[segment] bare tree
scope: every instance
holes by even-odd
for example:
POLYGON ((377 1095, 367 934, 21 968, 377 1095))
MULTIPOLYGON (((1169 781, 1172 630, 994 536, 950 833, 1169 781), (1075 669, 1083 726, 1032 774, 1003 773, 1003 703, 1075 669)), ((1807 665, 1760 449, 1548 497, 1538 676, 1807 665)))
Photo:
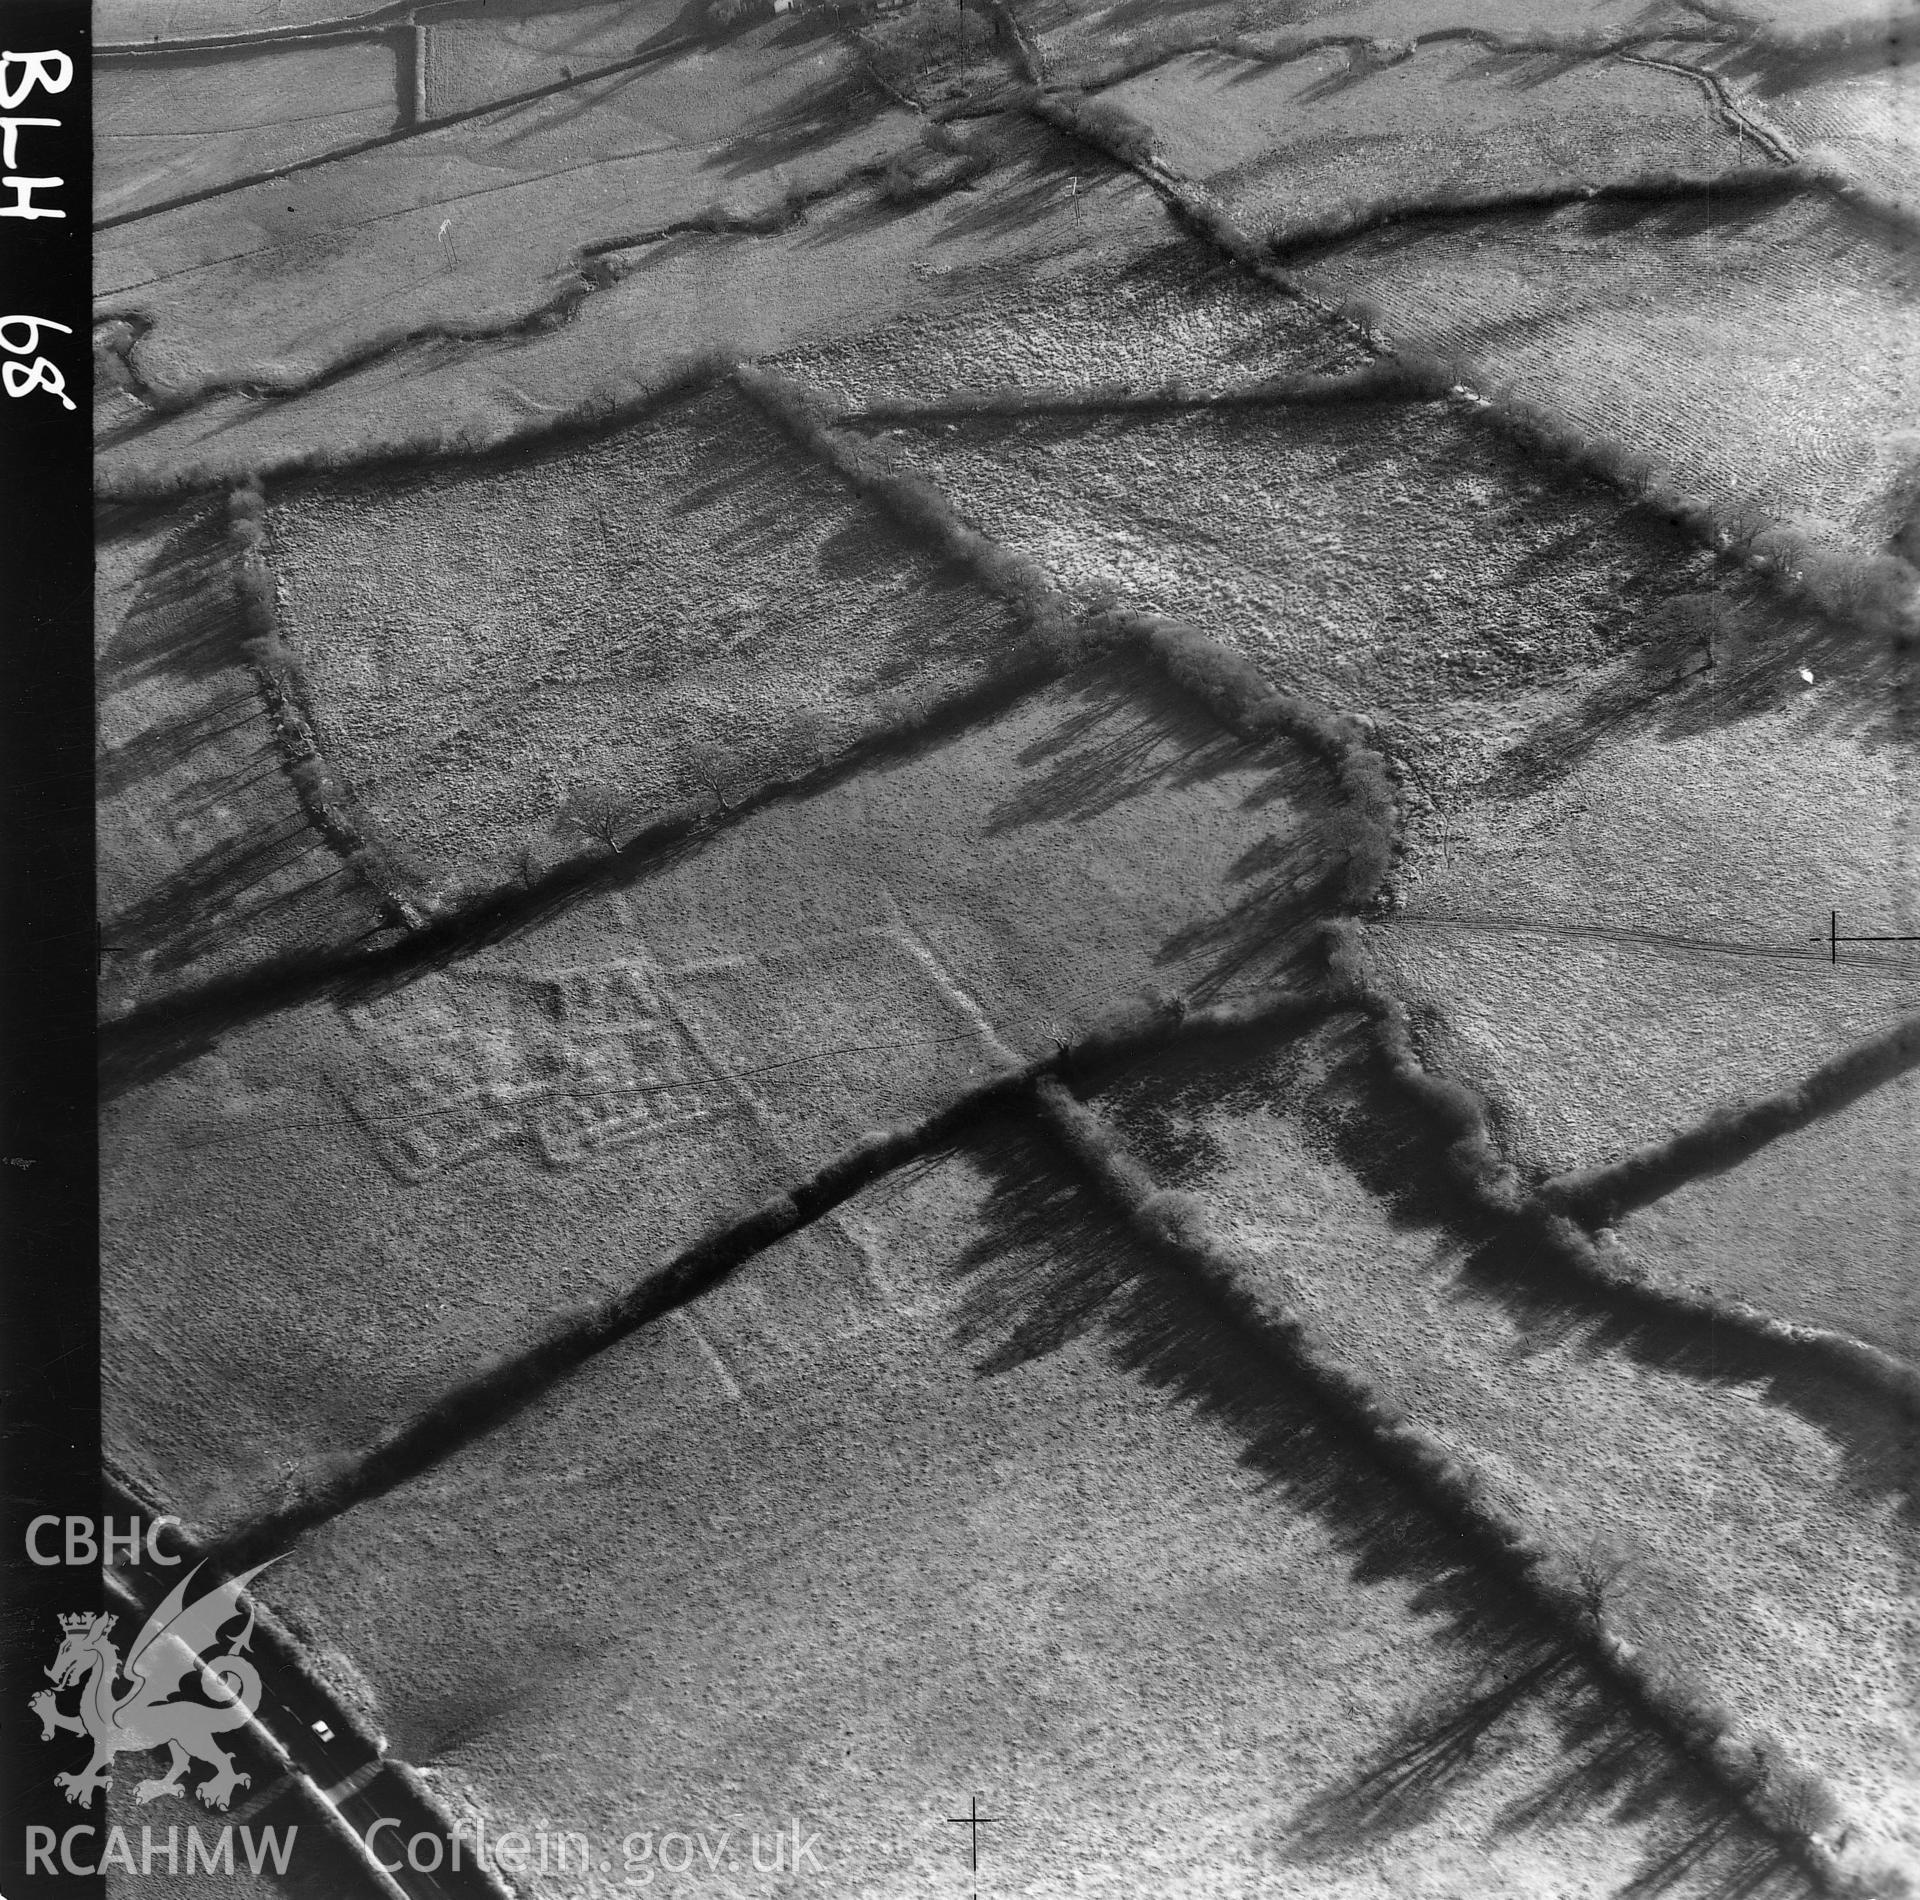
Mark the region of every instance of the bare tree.
POLYGON ((823 710, 815 706, 796 709, 786 721, 783 750, 804 767, 822 762, 830 752, 831 724, 823 710))
POLYGON ((685 766, 691 777, 711 792, 720 811, 727 814, 731 809, 725 793, 725 782, 731 760, 727 751, 716 740, 701 738, 689 743, 683 754, 685 766))
POLYGON ((638 815, 635 801, 625 793, 602 785, 579 788, 571 795, 560 814, 562 824, 596 840, 613 856, 622 849, 622 840, 634 827, 638 815))
POLYGON ((1583 1606, 1596 1622, 1600 1619, 1615 1585, 1632 1566, 1632 1558, 1613 1538, 1595 1534, 1573 1551, 1570 1561, 1583 1606))

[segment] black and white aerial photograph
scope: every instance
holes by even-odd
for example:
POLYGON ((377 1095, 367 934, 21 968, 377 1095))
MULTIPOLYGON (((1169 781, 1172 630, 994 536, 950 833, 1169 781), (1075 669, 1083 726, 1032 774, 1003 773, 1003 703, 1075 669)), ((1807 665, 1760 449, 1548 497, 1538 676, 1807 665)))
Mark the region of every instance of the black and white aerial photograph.
MULTIPOLYGON (((1910 0, 93 0, 56 54, 6 19, 0 264, 64 216, 93 276, 74 334, 4 315, 5 409, 66 430, 92 459, 94 937, 67 950, 96 1009, 98 1493, 32 1515, 5 1556, 58 1610, 12 1618, 0 1731, 37 1791, 6 1832, 7 1895, 172 1900, 1898 1900, 1920 1894, 1920 25, 1910 0), (35 145, 89 112, 92 196, 35 145)), ((48 1180, 28 1131, 7 1134, 8 1193, 48 1180)), ((94 1364, 46 1349, 44 1377, 90 1393, 94 1364)))

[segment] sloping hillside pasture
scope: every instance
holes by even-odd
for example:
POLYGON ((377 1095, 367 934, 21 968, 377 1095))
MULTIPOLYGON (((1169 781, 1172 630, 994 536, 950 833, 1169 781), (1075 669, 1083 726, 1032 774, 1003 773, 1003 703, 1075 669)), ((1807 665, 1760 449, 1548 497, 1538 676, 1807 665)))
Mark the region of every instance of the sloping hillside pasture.
POLYGON ((392 40, 364 39, 210 59, 174 60, 150 57, 102 64, 94 77, 95 187, 96 216, 113 217, 390 133, 403 123, 397 64, 392 40))
POLYGON ((113 1453, 196 1519, 221 1520, 274 1499, 277 1469, 308 1453, 350 1450, 567 1306, 626 1287, 708 1226, 811 1174, 873 1126, 918 1118, 1020 1055, 1049 1054, 1116 1006, 1155 993, 1239 994, 1294 973, 1329 860, 1319 824, 1331 786, 1294 753, 1232 741, 1154 668, 1095 667, 970 730, 741 820, 695 856, 610 876, 608 891, 521 935, 344 1008, 317 1001, 227 1033, 214 1051, 121 1098, 106 1122, 106 1410, 113 1453))
POLYGON ((972 189, 916 205, 894 204, 876 185, 817 206, 800 227, 770 236, 680 234, 619 254, 620 278, 579 305, 565 326, 504 336, 463 350, 428 343, 387 357, 293 402, 217 399, 101 452, 98 479, 113 484, 177 480, 182 469, 233 479, 254 468, 465 448, 548 426, 583 405, 632 400, 720 350, 764 358, 833 337, 873 334, 894 320, 981 308, 1071 277, 1093 262, 1163 250, 1169 237, 1164 209, 1146 185, 1096 164, 1040 128, 995 125, 1003 157, 972 189))
POLYGON ((881 689, 950 692, 991 672, 1016 638, 1009 611, 955 568, 944 566, 724 387, 648 415, 632 428, 587 445, 459 469, 352 478, 284 490, 271 513, 284 626, 308 669, 332 756, 437 884, 495 885, 509 878, 529 841, 544 859, 583 848, 561 815, 582 788, 613 789, 633 803, 625 834, 681 802, 711 803, 832 751, 881 689))
MULTIPOLYGON (((1242 275, 1207 271, 1205 253, 1192 240, 1180 239, 1135 256, 1096 260, 1082 271, 1014 289, 950 314, 904 316, 883 330, 793 350, 779 361, 787 373, 849 409, 1025 389, 1114 396, 1155 391, 1184 378, 1197 390, 1293 372, 1335 373, 1357 368, 1368 359, 1356 343, 1333 332, 1312 313, 1242 275)), ((1068 174, 1068 183, 1094 203, 1111 188, 1091 174, 1068 174)))
MULTIPOLYGON (((1269 11, 1037 0, 946 15, 972 63, 940 62, 935 0, 870 16, 477 0, 423 9, 389 40, 219 56, 169 119, 173 64, 108 72, 107 212, 341 132, 397 49, 390 108, 452 122, 102 233, 98 487, 129 506, 105 519, 101 575, 103 989, 114 1025, 102 1135, 106 1445, 118 1475, 197 1534, 279 1559, 261 1580, 306 1664, 469 1824, 590 1832, 604 1861, 515 1876, 523 1900, 794 1893, 951 1895, 980 1796, 982 1893, 1785 1900, 1920 1881, 1909 1443, 1841 1350, 1700 1306, 1699 1291, 1918 1354, 1908 1266, 1917 1174, 1911 1075, 1597 1233, 1597 1253, 1460 1185, 1465 1103, 1389 1064, 1350 990, 1209 1032, 1181 1008, 1364 980, 1428 1072, 1476 1093, 1515 1193, 1687 1128, 1920 1009, 1914 948, 1812 941, 1915 924, 1910 653, 1807 606, 1453 397, 1129 410, 1126 401, 1434 349, 1657 464, 1741 528, 1786 515, 1843 550, 1917 552, 1908 234, 1819 192, 1439 218, 1288 250, 1286 234, 1361 200, 1774 163, 1818 141, 1896 192, 1901 88, 1858 0, 1750 5, 1771 28, 1860 27, 1816 58, 1735 45, 1723 0, 1298 0, 1269 11), (220 488, 262 479, 280 617, 344 812, 412 857, 421 931, 392 929, 307 822, 244 662, 220 488), (778 365, 857 437, 1025 568, 943 565, 834 474, 801 392, 775 377, 717 381, 730 355, 778 365), (1316 711, 1242 742, 1119 633, 1147 613, 1193 624, 1316 711), (1631 32, 1717 76, 1760 130, 1737 136, 1705 76, 1488 42, 1631 32), (1048 79, 1147 120, 1182 189, 1105 156, 1098 113, 1026 91, 1034 46, 1048 79), (1240 270, 1184 194, 1210 189, 1312 294, 1240 270), (1091 658, 985 689, 1011 657, 1065 652, 1033 570, 1060 584, 1091 658), (997 388, 989 407, 1079 390, 1068 413, 884 414, 997 388), (1179 1199, 1102 1174, 1098 1116, 1179 1199), (1322 929, 1376 871, 1391 817, 1392 863, 1349 939, 1322 929), (1193 53, 1206 32, 1257 35, 1275 61, 1193 53), (1097 1059, 1077 1047, 1120 1019, 1157 1033, 1097 1059), (1345 753, 1356 733, 1386 756, 1393 799, 1345 753)), ((240 30, 171 0, 103 34, 240 30)), ((1285 709, 1208 657, 1221 704, 1285 709)))
POLYGON ((1910 762, 1898 747, 1853 738, 1844 678, 1808 689, 1781 663, 1782 689, 1799 696, 1773 710, 1712 712, 1713 674, 1701 672, 1691 689, 1694 720, 1674 708, 1671 727, 1645 724, 1608 737, 1606 722, 1558 721, 1508 754, 1507 786, 1538 773, 1546 783, 1515 798, 1493 797, 1433 822, 1449 834, 1406 888, 1406 916, 1371 931, 1368 946, 1386 984, 1443 1028, 1450 1065, 1496 1096, 1518 1159, 1547 1172, 1590 1165, 1693 1124, 1724 1099, 1769 1092, 1920 1005, 1920 969, 1894 947, 1852 946, 1837 966, 1817 941, 1836 907, 1852 931, 1907 929, 1916 866, 1902 816, 1911 798, 1910 762))
POLYGON ((1527 469, 1501 444, 1432 405, 1357 403, 1177 415, 993 419, 899 428, 889 442, 904 463, 924 471, 993 540, 1030 556, 1088 599, 1116 593, 1130 604, 1188 619, 1284 683, 1349 709, 1425 726, 1450 702, 1486 702, 1558 680, 1569 666, 1595 662, 1635 643, 1645 609, 1698 574, 1692 550, 1623 516, 1615 496, 1527 469))
MULTIPOLYGON (((573 79, 642 55, 690 52, 691 58, 668 69, 668 84, 679 86, 694 125, 709 127, 738 108, 722 89, 698 83, 706 54, 762 25, 772 8, 752 10, 727 31, 699 12, 665 0, 614 0, 609 4, 544 7, 455 6, 422 16, 422 95, 428 118, 439 118, 573 79)), ((793 67, 796 47, 823 38, 816 22, 795 15, 775 36, 760 32, 748 40, 752 87, 761 97, 779 96, 793 67)), ((715 136, 686 126, 680 135, 691 138, 715 136)))
MULTIPOLYGON (((1442 1536, 1333 1434, 1175 1271, 1149 1260, 1034 1142, 1001 1135, 866 1191, 842 1215, 893 1297, 849 1326, 821 1302, 813 1250, 783 1241, 689 1311, 614 1348, 489 1441, 320 1531, 272 1575, 271 1600, 357 1658, 397 1751, 431 1767, 452 1808, 501 1831, 564 1823, 604 1843, 664 1835, 732 1832, 733 1864, 701 1869, 701 1890, 744 1896, 787 1890, 747 1849, 797 1820, 832 1891, 944 1894, 965 1866, 953 1790, 998 1789, 981 1874, 1017 1891, 1190 1894, 1275 1884, 1353 1896, 1571 1891, 1600 1877, 1617 1886, 1691 1846, 1701 1861, 1662 1890, 1699 1896, 1767 1857, 1495 1587, 1461 1569, 1442 1536)), ((623 1865, 585 1884, 576 1870, 527 1880, 542 1897, 619 1891, 623 1865)))
POLYGON ((1909 473, 1920 376, 1911 347, 1913 296, 1898 249, 1872 221, 1812 193, 1771 209, 1602 206, 1381 232, 1298 268, 1322 294, 1369 297, 1396 338, 1459 355, 1518 393, 1548 405, 1595 435, 1670 467, 1683 487, 1760 526, 1771 517, 1789 517, 1835 543, 1877 551, 1894 529, 1902 477, 1909 473))
POLYGON ((1172 1056, 1147 1062, 1101 1098, 1166 1183, 1198 1193, 1214 1231, 1247 1249, 1247 1283, 1263 1302, 1295 1304, 1353 1368, 1481 1472, 1506 1510, 1564 1549, 1608 1539, 1623 1565, 1606 1594, 1610 1625, 1630 1643, 1684 1669, 1738 1715, 1744 1734, 1773 1734, 1842 1790, 1849 1822, 1896 1851, 1920 1804, 1920 1781, 1912 1773, 1916 1712, 1902 1672, 1908 1559, 1900 1507, 1912 1474, 1878 1431, 1855 1426, 1842 1389, 1775 1378, 1697 1326, 1585 1294, 1526 1237, 1475 1232, 1439 1179, 1437 1142, 1391 1093, 1359 1025, 1347 1019, 1277 1052, 1207 1069, 1172 1056))
POLYGON ((96 605, 99 724, 97 850, 103 1011, 112 1016, 170 987, 244 969, 283 950, 355 941, 381 924, 373 893, 311 825, 285 768, 260 687, 242 652, 223 508, 201 504, 104 529, 99 542, 96 605))
POLYGON ((694 142, 682 137, 687 86, 667 68, 643 68, 596 83, 585 99, 563 92, 103 233, 96 264, 96 293, 113 311, 152 319, 133 356, 148 383, 165 390, 304 379, 354 355, 436 326, 465 334, 503 328, 549 307, 588 247, 667 228, 723 207, 741 216, 778 214, 790 194, 823 188, 917 140, 918 121, 848 78, 843 56, 824 50, 781 60, 778 81, 756 88, 766 62, 729 54, 701 55, 704 84, 734 115, 694 142), (712 61, 745 60, 731 83, 712 61))
POLYGON ((1835 1115, 1777 1142, 1729 1173, 1703 1177, 1626 1219, 1621 1227, 1622 1260, 1660 1285, 1700 1287, 1793 1321, 1843 1332, 1920 1363, 1920 1297, 1912 1266, 1913 1239, 1920 1216, 1920 1087, 1909 1073, 1835 1115))
POLYGON ((1552 54, 1494 54, 1482 45, 1450 41, 1426 46, 1397 64, 1355 67, 1344 46, 1276 66, 1210 53, 1176 60, 1099 95, 1153 128, 1155 151, 1175 175, 1205 183, 1246 230, 1277 238, 1357 205, 1392 199, 1443 200, 1449 193, 1523 189, 1570 178, 1596 180, 1658 168, 1707 169, 1753 162, 1760 154, 1716 116, 1698 86, 1681 75, 1611 59, 1575 61, 1552 54))

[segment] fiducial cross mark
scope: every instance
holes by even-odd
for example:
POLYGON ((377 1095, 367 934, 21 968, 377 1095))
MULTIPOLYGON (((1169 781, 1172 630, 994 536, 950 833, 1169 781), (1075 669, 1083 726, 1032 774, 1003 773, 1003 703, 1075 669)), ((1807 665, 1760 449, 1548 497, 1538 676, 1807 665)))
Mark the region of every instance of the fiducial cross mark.
POLYGON ((981 1826, 999 1824, 1000 1817, 982 1816, 978 1813, 978 1794, 971 1799, 969 1815, 964 1817, 946 1817, 947 1824, 968 1826, 970 1830, 970 1876, 978 1873, 978 1830, 981 1826))
POLYGON ((1830 948, 1830 962, 1837 963, 1837 947, 1841 942, 1868 943, 1920 942, 1920 934, 1890 935, 1842 935, 1838 930, 1838 914, 1836 910, 1830 913, 1829 932, 1812 937, 1810 941, 1827 943, 1830 948))

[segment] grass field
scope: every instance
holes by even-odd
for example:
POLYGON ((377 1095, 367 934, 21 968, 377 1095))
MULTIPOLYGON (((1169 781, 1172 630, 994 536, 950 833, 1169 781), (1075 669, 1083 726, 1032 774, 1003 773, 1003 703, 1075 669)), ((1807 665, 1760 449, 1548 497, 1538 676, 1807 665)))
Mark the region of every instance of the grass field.
MULTIPOLYGON (((706 39, 710 52, 722 39, 694 10, 661 2, 639 6, 617 3, 550 9, 451 11, 424 21, 421 90, 428 118, 476 109, 501 99, 555 85, 635 57, 706 39)), ((729 109, 723 93, 697 84, 698 56, 679 73, 684 104, 705 127, 729 109)), ((779 50, 758 75, 761 86, 777 85, 795 35, 788 33, 775 43, 779 50)), ((735 31, 758 25, 771 11, 742 18, 735 31)))
POLYGON ((152 318, 134 358, 149 382, 166 389, 300 378, 356 353, 434 326, 471 331, 507 326, 548 305, 586 247, 659 230, 723 207, 742 216, 779 211, 790 193, 822 188, 914 141, 913 119, 850 79, 829 41, 810 54, 772 46, 702 55, 699 90, 725 103, 688 123, 687 82, 672 62, 597 81, 586 98, 565 93, 456 124, 105 233, 96 260, 96 293, 118 311, 152 318))
POLYGON ((1462 230, 1398 230, 1360 241, 1305 268, 1306 280, 1329 293, 1370 296, 1396 335, 1457 352, 1597 434, 1672 467, 1685 487, 1737 512, 1795 519, 1836 543, 1878 549, 1891 534, 1912 455, 1911 291, 1895 252, 1860 217, 1811 196, 1767 212, 1593 208, 1477 222, 1462 230))
POLYGON ((192 63, 148 59, 104 65, 94 80, 97 214, 116 216, 390 133, 401 123, 397 66, 391 42, 360 40, 192 63))
POLYGON ((243 23, 237 22, 229 0, 102 0, 93 17, 94 38, 106 44, 130 44, 228 34, 239 32, 290 31, 317 23, 354 22, 381 9, 387 0, 251 0, 243 23))
POLYGON ((890 440, 905 462, 925 470, 988 535, 1026 553, 1089 597, 1114 592, 1135 605, 1188 618, 1277 678, 1356 711, 1426 725, 1443 705, 1493 700, 1556 680, 1570 663, 1594 662, 1635 643, 1644 611, 1694 573, 1690 551, 1639 523, 1624 523, 1612 496, 1540 475, 1439 409, 1401 403, 1247 410, 1181 416, 988 420, 901 429, 890 440))
MULTIPOLYGON (((1891 598, 1917 541, 1912 247, 1898 206, 1844 205, 1822 145, 1882 197, 1911 195, 1901 46, 1784 42, 1867 14, 1865 0, 1730 9, 1719 0, 1334 0, 1117 6, 436 0, 362 38, 280 1, 216 20, 200 0, 112 5, 102 35, 247 33, 244 52, 117 56, 102 70, 98 378, 103 1395, 110 1484, 259 1578, 267 1722, 344 1826, 401 1797, 435 1825, 591 1836, 587 1864, 507 1869, 515 1900, 955 1894, 1333 1900, 1891 1900, 1920 1886, 1920 1722, 1912 1689, 1915 1092, 1911 1073, 1628 1212, 1560 1182, 1788 1088, 1920 1008, 1916 946, 1815 940, 1920 932, 1911 649, 1891 598), (1348 225, 1336 213, 1674 169, 1733 188, 1348 225), (1745 536, 1777 517, 1838 552, 1793 571, 1745 536)), ((396 1890, 316 1858, 279 1900, 396 1890)), ((479 1900, 417 1864, 393 1876, 405 1900, 479 1900)))
POLYGON ((1733 1172, 1701 1179, 1628 1218, 1621 1231, 1624 1258, 1662 1284, 1701 1287, 1802 1323, 1836 1330, 1920 1361, 1920 1298, 1911 1268, 1911 1243, 1920 1188, 1920 1095, 1910 1075, 1888 1084, 1841 1113, 1769 1148, 1733 1172))
POLYGON ((221 509, 190 507, 102 533, 96 596, 100 701, 97 840, 103 1010, 111 1015, 183 983, 239 970, 283 950, 350 941, 379 926, 374 896, 310 824, 285 769, 258 682, 241 654, 221 509))
POLYGON ((740 822, 699 855, 610 877, 610 890, 529 933, 345 1009, 318 1002, 230 1032, 213 1051, 123 1098, 107 1124, 108 1415, 117 1457, 162 1477, 185 1512, 217 1518, 271 1493, 275 1467, 305 1451, 347 1449, 558 1309, 623 1286, 709 1223, 812 1171, 873 1125, 923 1113, 1018 1053, 1046 1053, 1113 1006, 1152 992, 1236 993, 1285 972, 1324 862, 1316 811, 1328 790, 1301 760, 1240 745, 1148 672, 1105 667, 1048 690, 982 726, 740 822))
POLYGON ((556 826, 570 797, 586 786, 616 788, 634 804, 634 825, 690 798, 705 803, 842 749, 864 701, 883 690, 953 691, 989 670, 1015 638, 1008 611, 958 570, 943 566, 789 442, 729 388, 679 403, 597 443, 457 473, 350 479, 286 490, 271 513, 284 625, 308 668, 332 756, 437 883, 507 880, 525 843, 546 857, 581 845, 556 826))
POLYGON ((1901 1513, 1908 1479, 1898 1454, 1851 1419, 1844 1392, 1744 1364, 1729 1340, 1716 1364, 1705 1330, 1584 1295, 1518 1241, 1478 1233, 1449 1215, 1433 1138, 1396 1106, 1356 1029, 1336 1027, 1223 1069, 1152 1063, 1113 1092, 1112 1110, 1164 1180, 1197 1191, 1218 1231, 1251 1251, 1246 1270, 1262 1300, 1297 1302, 1352 1365, 1482 1471, 1507 1509, 1552 1537, 1612 1539, 1624 1560, 1609 1610, 1627 1640, 1692 1670, 1753 1729, 1778 1735, 1843 1789, 1853 1824, 1897 1844, 1920 1805, 1912 1700, 1901 1676, 1910 1549, 1901 1513))
POLYGON ((1354 204, 1388 198, 1442 198, 1450 191, 1519 189, 1569 177, 1594 180, 1660 166, 1702 170, 1751 161, 1755 151, 1715 117, 1697 86, 1681 75, 1612 60, 1571 61, 1560 55, 1498 55, 1470 42, 1429 45, 1399 63, 1355 70, 1345 47, 1275 66, 1209 53, 1175 61, 1101 94, 1153 128, 1156 148, 1175 174, 1206 182, 1247 229, 1278 236, 1354 204))
MULTIPOLYGON (((286 1611, 359 1657, 398 1750, 431 1763, 449 1803, 500 1831, 566 1822, 600 1843, 652 1835, 732 1832, 735 1865, 701 1873, 704 1890, 757 1895, 786 1889, 749 1866, 748 1839, 799 1823, 836 1892, 946 1893, 967 1862, 946 1819, 979 1787, 1000 1790, 981 1874, 1017 1891, 1194 1894, 1269 1885, 1354 1895, 1531 1894, 1627 1880, 1685 1842, 1704 1848, 1701 1867, 1667 1891, 1707 1894, 1754 1850, 1498 1591, 1464 1573, 1415 1508, 1371 1473, 1172 1272, 1147 1260, 1030 1142, 1001 1136, 859 1197, 843 1217, 887 1295, 853 1326, 821 1307, 817 1256, 783 1243, 676 1322, 622 1345, 488 1446, 318 1535, 273 1586, 286 1611), (394 1586, 434 1597, 432 1617, 393 1616, 394 1586), (1412 1763, 1385 1769, 1380 1736, 1402 1740, 1412 1763), (1461 1730, 1488 1732, 1468 1761, 1461 1730)), ((531 1876, 538 1895, 618 1890, 613 1877, 531 1876)))
POLYGON ((1452 1061, 1500 1100, 1519 1155, 1547 1171, 1586 1165, 1688 1126, 1725 1098, 1767 1093, 1915 1008, 1920 973, 1901 946, 1855 946, 1837 966, 1818 942, 1833 908, 1887 933, 1912 928, 1911 760, 1897 740, 1855 737, 1852 692, 1873 690, 1841 673, 1807 689, 1786 651, 1749 655, 1767 699, 1743 712, 1737 647, 1718 666, 1609 738, 1604 690, 1590 695, 1585 716, 1552 720, 1512 745, 1484 782, 1495 794, 1429 813, 1402 915, 1373 931, 1370 946, 1390 987, 1434 1016, 1452 1061), (1752 822, 1728 828, 1726 813, 1752 814, 1752 822))

